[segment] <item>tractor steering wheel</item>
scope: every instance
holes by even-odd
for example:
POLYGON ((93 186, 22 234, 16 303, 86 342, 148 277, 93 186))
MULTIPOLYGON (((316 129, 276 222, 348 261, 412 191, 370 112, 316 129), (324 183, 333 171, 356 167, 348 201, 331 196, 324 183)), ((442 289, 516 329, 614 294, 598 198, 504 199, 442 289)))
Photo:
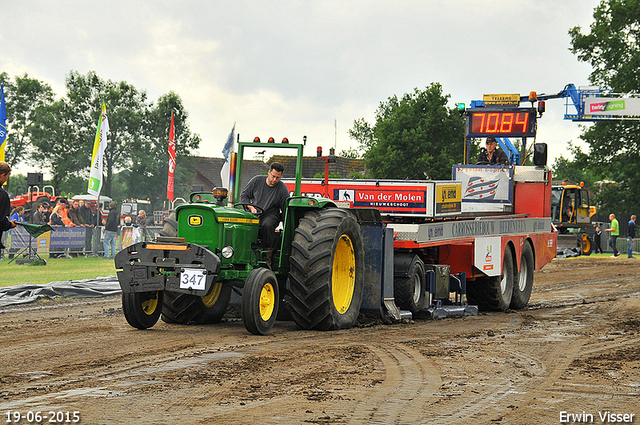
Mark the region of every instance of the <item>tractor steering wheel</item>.
POLYGON ((262 208, 256 205, 251 204, 247 203, 236 203, 235 205, 234 203, 234 208, 237 207, 242 207, 243 211, 249 212, 257 216, 259 216, 264 212, 262 208), (249 206, 255 208, 256 212, 252 212, 249 208, 249 206))

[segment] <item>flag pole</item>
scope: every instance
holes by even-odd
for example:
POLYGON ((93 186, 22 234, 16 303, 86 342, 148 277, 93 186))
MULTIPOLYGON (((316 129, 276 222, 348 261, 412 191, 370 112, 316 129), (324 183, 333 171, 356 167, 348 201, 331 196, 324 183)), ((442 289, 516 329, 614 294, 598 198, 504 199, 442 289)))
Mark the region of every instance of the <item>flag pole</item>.
POLYGON ((170 207, 172 207, 173 202, 174 198, 174 173, 176 165, 176 152, 175 137, 174 110, 172 110, 171 121, 169 135, 169 142, 168 146, 169 160, 168 176, 167 189, 167 198, 171 203, 170 207))

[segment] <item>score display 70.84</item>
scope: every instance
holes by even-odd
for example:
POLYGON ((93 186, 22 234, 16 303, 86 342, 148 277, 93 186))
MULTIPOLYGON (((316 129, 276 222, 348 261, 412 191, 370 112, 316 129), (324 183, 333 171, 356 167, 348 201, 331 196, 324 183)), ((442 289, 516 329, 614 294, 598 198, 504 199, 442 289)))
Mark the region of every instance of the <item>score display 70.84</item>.
POLYGON ((535 137, 536 129, 536 112, 535 108, 486 108, 473 108, 467 110, 467 137, 535 137))

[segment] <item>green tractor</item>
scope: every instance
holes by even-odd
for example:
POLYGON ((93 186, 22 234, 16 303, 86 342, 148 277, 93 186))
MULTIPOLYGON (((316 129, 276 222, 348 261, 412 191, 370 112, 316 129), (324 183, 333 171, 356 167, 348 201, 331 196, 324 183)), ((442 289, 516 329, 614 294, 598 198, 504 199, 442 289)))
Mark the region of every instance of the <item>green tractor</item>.
MULTIPOLYGON (((192 193, 188 203, 178 206, 173 217, 166 220, 164 235, 151 242, 140 242, 126 248, 116 255, 115 264, 122 292, 123 311, 128 324, 139 329, 146 329, 155 325, 161 316, 166 323, 203 324, 220 322, 228 307, 233 290, 241 295, 242 319, 246 329, 253 334, 264 335, 270 330, 279 315, 290 316, 301 329, 328 330, 351 328, 355 323, 362 303, 364 284, 364 253, 363 240, 357 219, 349 210, 337 208, 331 200, 299 196, 303 144, 269 144, 270 148, 294 148, 298 150, 295 196, 288 198, 282 230, 278 232, 276 248, 269 267, 265 259, 266 252, 258 248, 259 217, 248 211, 247 205, 226 206, 227 189, 214 189, 213 193, 192 193)), ((239 194, 239 185, 243 152, 246 147, 264 148, 265 144, 240 142, 237 162, 238 168, 235 193, 239 194)))

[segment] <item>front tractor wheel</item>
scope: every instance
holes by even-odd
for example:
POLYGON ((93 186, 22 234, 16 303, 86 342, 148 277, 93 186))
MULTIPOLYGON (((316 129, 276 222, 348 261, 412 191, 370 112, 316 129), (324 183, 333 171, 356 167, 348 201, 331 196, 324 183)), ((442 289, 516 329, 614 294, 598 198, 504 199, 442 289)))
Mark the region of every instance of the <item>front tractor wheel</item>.
POLYGON ((168 291, 165 293, 162 312, 162 319, 165 323, 186 324, 213 324, 221 322, 230 301, 232 289, 230 285, 225 285, 221 282, 216 282, 212 287, 210 293, 204 296, 200 296, 168 291))
POLYGON ((251 271, 244 284, 242 298, 242 318, 245 328, 251 333, 255 335, 265 335, 272 328, 277 316, 280 297, 278 283, 275 275, 271 270, 264 268, 258 268, 251 271))
POLYGON ((362 238, 359 226, 354 216, 346 210, 332 208, 321 210, 311 210, 301 219, 292 244, 290 282, 292 316, 297 325, 303 329, 330 330, 351 328, 356 322, 362 301, 364 282, 364 255, 362 238))
POLYGON ((154 326, 157 322, 160 316, 162 309, 164 291, 157 291, 155 292, 139 292, 127 293, 123 292, 122 299, 123 312, 128 323, 133 327, 143 330, 154 326))

